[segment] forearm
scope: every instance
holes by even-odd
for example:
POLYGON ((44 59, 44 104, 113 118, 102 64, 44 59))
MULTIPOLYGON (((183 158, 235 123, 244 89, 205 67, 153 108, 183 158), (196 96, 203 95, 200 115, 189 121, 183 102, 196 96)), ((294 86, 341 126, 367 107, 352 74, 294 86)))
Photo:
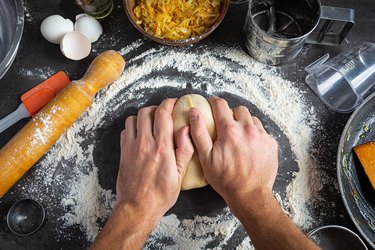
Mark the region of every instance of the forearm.
POLYGON ((152 231, 156 225, 158 220, 153 218, 145 218, 143 214, 140 213, 127 204, 120 203, 115 206, 109 219, 102 231, 98 236, 90 249, 93 250, 101 249, 99 250, 108 249, 114 250, 121 249, 141 249, 152 231))
POLYGON ((289 218, 283 211, 281 207, 273 196, 271 192, 265 192, 259 191, 255 195, 251 195, 248 199, 241 198, 246 202, 229 202, 236 205, 230 205, 233 212, 239 219, 248 233, 256 249, 319 249, 314 242, 309 239, 289 218))

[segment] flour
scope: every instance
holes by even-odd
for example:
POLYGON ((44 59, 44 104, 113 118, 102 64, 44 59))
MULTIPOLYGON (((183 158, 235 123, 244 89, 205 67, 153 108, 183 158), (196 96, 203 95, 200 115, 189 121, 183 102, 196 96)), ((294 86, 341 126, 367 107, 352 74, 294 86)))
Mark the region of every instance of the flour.
MULTIPOLYGON (((190 87, 203 90, 209 95, 217 95, 223 92, 231 93, 250 101, 278 125, 282 132, 288 139, 299 169, 294 175, 293 181, 288 185, 284 201, 279 193, 275 195, 286 213, 288 213, 294 222, 305 230, 310 229, 313 219, 307 205, 312 202, 321 188, 321 177, 316 173, 315 162, 312 152, 312 136, 319 131, 319 123, 314 109, 305 100, 301 91, 293 83, 283 79, 275 68, 271 68, 253 60, 239 47, 221 46, 209 51, 203 46, 181 48, 159 47, 143 51, 143 40, 138 40, 120 50, 127 60, 127 65, 124 74, 114 83, 99 93, 91 107, 62 136, 56 144, 45 156, 36 168, 33 181, 25 184, 28 188, 24 191, 31 196, 43 186, 48 190, 61 189, 63 194, 52 191, 48 206, 61 208, 65 213, 58 216, 63 226, 57 229, 62 234, 68 234, 70 226, 77 224, 86 235, 88 241, 94 240, 100 229, 101 225, 109 215, 115 199, 113 191, 103 189, 99 182, 99 170, 94 161, 95 131, 103 126, 107 118, 115 114, 133 100, 137 100, 137 108, 143 106, 146 98, 141 90, 149 88, 157 89, 167 86, 183 89, 190 87), (183 74, 188 74, 191 79, 186 80, 183 74), (175 77, 165 73, 174 71, 175 77), (63 173, 72 178, 62 178, 63 173), (133 54, 132 58, 127 58, 127 54, 133 54)), ((191 249, 212 248, 219 249, 224 248, 237 235, 237 231, 243 229, 237 220, 226 207, 215 216, 197 216, 192 219, 180 218, 173 214, 165 216, 160 222, 146 243, 145 248, 191 249)), ((247 236, 240 240, 237 249, 250 249, 251 243, 247 236)))
POLYGON ((99 230, 98 222, 98 218, 104 218, 108 216, 113 205, 115 198, 111 191, 102 189, 99 184, 97 176, 98 174, 98 169, 94 168, 88 175, 82 175, 80 179, 71 186, 75 187, 70 190, 70 194, 65 198, 62 199, 62 205, 65 207, 70 208, 70 212, 67 212, 64 217, 67 226, 71 226, 75 224, 80 224, 86 232, 89 241, 93 241, 95 238, 99 230), (105 199, 101 199, 102 196, 105 199))
POLYGON ((210 244, 212 248, 226 245, 228 241, 233 235, 240 223, 230 212, 228 208, 226 208, 217 216, 213 217, 201 216, 197 216, 193 219, 179 220, 176 215, 173 214, 163 217, 149 238, 144 248, 157 249, 179 249, 183 250, 188 249, 206 249, 210 244))
POLYGON ((245 237, 245 238, 241 243, 241 244, 236 247, 236 250, 253 250, 255 249, 252 245, 249 237, 245 237))
POLYGON ((43 81, 50 77, 57 72, 54 71, 54 70, 49 67, 44 67, 42 68, 36 68, 30 69, 20 68, 19 71, 20 74, 28 78, 29 79, 39 80, 43 81))
POLYGON ((27 22, 31 22, 33 21, 33 17, 31 12, 30 9, 28 1, 23 1, 24 15, 26 18, 27 22))

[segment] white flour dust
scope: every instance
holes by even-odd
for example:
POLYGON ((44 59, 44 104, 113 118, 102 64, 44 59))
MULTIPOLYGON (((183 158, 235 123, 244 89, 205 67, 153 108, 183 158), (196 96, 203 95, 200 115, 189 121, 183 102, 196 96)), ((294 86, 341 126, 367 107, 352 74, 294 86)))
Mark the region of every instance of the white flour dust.
POLYGON ((30 12, 29 2, 27 1, 23 1, 24 15, 27 22, 31 22, 33 21, 33 17, 31 11, 30 12))
POLYGON ((54 71, 54 70, 49 67, 45 67, 41 68, 36 68, 30 69, 20 68, 19 71, 20 74, 29 79, 39 79, 43 81, 50 77, 57 72, 54 71))
POLYGON ((207 245, 212 244, 216 245, 219 244, 223 246, 227 244, 228 240, 232 237, 236 229, 239 227, 240 223, 230 212, 228 208, 227 208, 222 211, 220 215, 213 217, 201 216, 197 216, 193 219, 186 219, 181 221, 173 214, 163 217, 147 242, 145 248, 156 249, 202 249, 207 248, 207 245), (221 242, 214 242, 219 240, 221 242))
MULTIPOLYGON (((250 101, 262 112, 275 122, 289 141, 299 171, 294 174, 294 180, 287 186, 286 197, 283 201, 280 194, 274 194, 295 223, 304 229, 310 229, 312 220, 307 204, 315 197, 320 188, 320 178, 316 172, 314 159, 311 155, 312 137, 318 130, 319 125, 315 111, 303 98, 303 94, 293 83, 283 79, 276 69, 265 66, 253 60, 239 47, 232 48, 224 46, 208 51, 203 46, 182 48, 163 47, 144 51, 142 39, 120 50, 127 60, 127 64, 124 74, 113 84, 98 94, 92 106, 66 132, 35 168, 35 177, 32 182, 27 183, 27 194, 37 193, 42 186, 51 193, 49 206, 62 209, 62 214, 56 216, 64 223, 57 230, 68 234, 70 226, 77 224, 86 235, 89 242, 96 238, 103 221, 108 217, 115 200, 115 196, 112 191, 103 189, 99 183, 99 171, 94 161, 94 153, 95 141, 89 140, 95 137, 95 131, 105 123, 105 117, 115 114, 132 100, 145 100, 142 90, 152 88, 157 89, 167 86, 183 89, 189 87, 205 91, 209 96, 227 92, 250 101), (185 74, 189 75, 189 81, 184 78, 185 74), (64 174, 70 178, 64 178, 64 174)), ((212 248, 221 249, 236 235, 235 231, 242 226, 227 208, 214 217, 197 216, 193 219, 180 219, 173 214, 164 217, 147 241, 145 248, 191 249, 212 248)), ((251 249, 251 243, 247 237, 240 240, 237 249, 251 249)), ((141 101, 136 108, 145 104, 141 101)), ((39 200, 44 199, 38 195, 39 200)))

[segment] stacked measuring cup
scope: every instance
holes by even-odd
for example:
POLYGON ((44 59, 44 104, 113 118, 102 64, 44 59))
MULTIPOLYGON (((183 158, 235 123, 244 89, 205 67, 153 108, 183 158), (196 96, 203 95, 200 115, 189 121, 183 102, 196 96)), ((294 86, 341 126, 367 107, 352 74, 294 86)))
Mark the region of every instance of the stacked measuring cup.
POLYGON ((375 43, 364 42, 348 51, 342 53, 331 59, 328 54, 309 65, 304 69, 309 73, 306 78, 306 82, 311 89, 317 94, 324 103, 337 112, 347 113, 352 111, 363 102, 363 99, 371 93, 375 84, 375 43))

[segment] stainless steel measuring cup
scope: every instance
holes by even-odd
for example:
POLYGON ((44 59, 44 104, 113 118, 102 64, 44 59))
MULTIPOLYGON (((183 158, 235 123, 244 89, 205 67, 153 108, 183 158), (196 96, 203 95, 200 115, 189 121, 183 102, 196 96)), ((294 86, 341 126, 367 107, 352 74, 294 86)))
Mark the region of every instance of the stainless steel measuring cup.
POLYGON ((326 6, 322 6, 319 0, 250 0, 244 28, 244 41, 248 53, 258 61, 272 65, 287 63, 294 59, 301 50, 305 42, 329 45, 340 44, 354 25, 354 10, 342 8, 326 6))
POLYGON ((306 83, 327 106, 338 112, 345 113, 353 111, 355 107, 359 106, 365 97, 369 95, 375 83, 375 44, 367 42, 361 44, 341 53, 335 57, 328 60, 329 56, 328 54, 309 65, 304 69, 309 73, 306 79, 306 83))

